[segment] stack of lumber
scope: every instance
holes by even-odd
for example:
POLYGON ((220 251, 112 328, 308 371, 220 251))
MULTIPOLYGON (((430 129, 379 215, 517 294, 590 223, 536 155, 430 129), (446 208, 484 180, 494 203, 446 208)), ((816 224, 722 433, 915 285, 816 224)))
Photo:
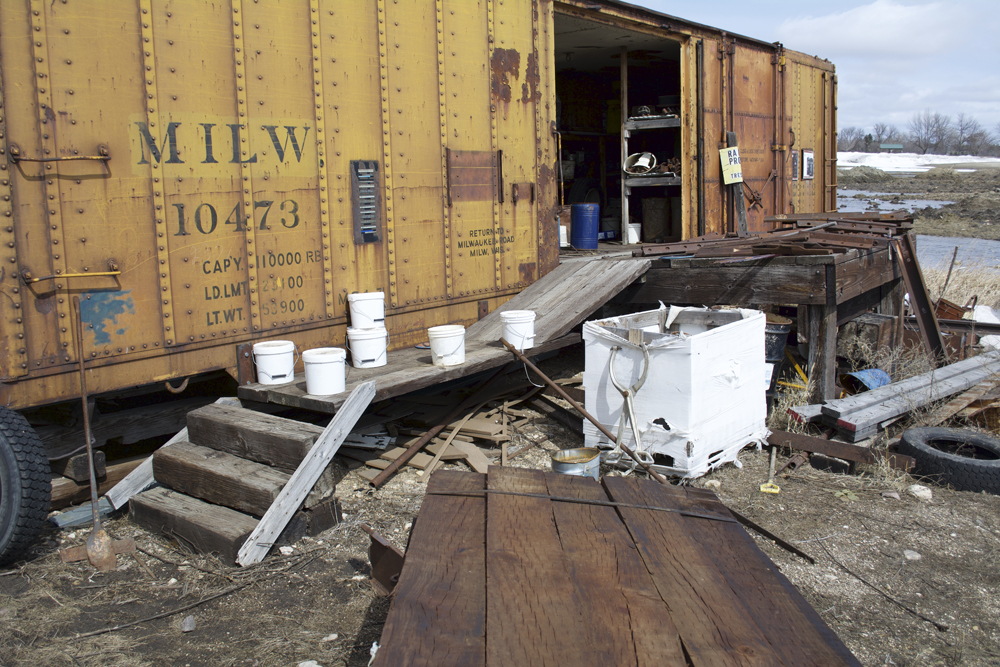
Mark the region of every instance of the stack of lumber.
MULTIPOLYGON (((225 563, 235 563, 240 548, 276 499, 324 429, 307 423, 252 411, 236 406, 214 403, 187 414, 187 438, 161 448, 152 457, 153 477, 161 486, 132 497, 129 506, 132 520, 150 530, 176 539, 187 547, 203 553, 216 553, 225 563)), ((332 469, 327 468, 284 530, 276 543, 293 543, 305 535, 314 535, 339 523, 340 509, 334 496, 335 484, 332 469)))
POLYGON ((758 259, 777 256, 840 255, 853 249, 864 250, 887 247, 889 238, 900 235, 912 227, 912 218, 900 213, 884 214, 823 214, 782 215, 765 218, 765 222, 772 223, 775 231, 754 233, 747 236, 727 235, 712 233, 679 242, 660 244, 647 244, 632 252, 636 256, 679 256, 699 258, 751 258, 758 259))
POLYGON ((648 480, 606 476, 603 482, 533 470, 491 467, 486 475, 448 471, 434 473, 412 534, 373 665, 635 665, 861 665, 711 492, 689 487, 664 486, 648 480))
POLYGON ((819 404, 791 407, 788 413, 799 422, 820 422, 837 430, 837 435, 852 443, 874 436, 881 425, 932 403, 967 390, 977 385, 1000 379, 1000 352, 993 351, 974 357, 898 382, 893 383, 856 395, 819 404))

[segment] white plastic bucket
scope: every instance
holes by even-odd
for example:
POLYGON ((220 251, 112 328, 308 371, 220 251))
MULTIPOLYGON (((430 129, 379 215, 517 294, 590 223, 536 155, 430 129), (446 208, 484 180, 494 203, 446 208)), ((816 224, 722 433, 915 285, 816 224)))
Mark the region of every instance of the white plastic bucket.
POLYGON ((502 337, 520 351, 533 347, 535 312, 526 310, 510 310, 501 312, 502 328, 502 337))
POLYGON ((434 365, 443 367, 459 365, 465 362, 465 327, 460 325, 444 325, 428 328, 428 335, 432 357, 432 361, 434 365))
POLYGON ((385 327, 362 329, 350 326, 347 331, 348 348, 351 352, 352 364, 355 368, 370 368, 384 366, 387 362, 387 353, 388 333, 385 327))
POLYGON ((306 385, 307 394, 322 396, 337 394, 345 391, 346 350, 339 348, 316 348, 302 352, 306 385))
POLYGON ((288 383, 294 380, 294 366, 297 360, 295 354, 295 346, 292 341, 278 340, 261 342, 253 344, 253 359, 257 367, 258 383, 267 385, 288 383))
POLYGON ((349 294, 348 298, 351 316, 351 323, 354 328, 361 329, 373 329, 385 326, 385 301, 383 292, 349 294))
POLYGON ((640 241, 641 227, 641 223, 629 223, 628 228, 628 244, 638 244, 640 241))

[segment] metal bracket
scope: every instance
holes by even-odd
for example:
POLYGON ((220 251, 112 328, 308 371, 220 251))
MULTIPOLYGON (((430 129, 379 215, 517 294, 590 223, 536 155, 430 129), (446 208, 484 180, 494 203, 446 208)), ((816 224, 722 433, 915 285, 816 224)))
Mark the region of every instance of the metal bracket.
POLYGON ((108 162, 111 158, 108 146, 101 144, 98 147, 98 156, 68 156, 48 158, 31 158, 22 156, 20 149, 17 145, 12 143, 9 147, 10 160, 14 163, 23 162, 37 162, 42 163, 68 161, 77 161, 82 160, 108 162))
POLYGON ((392 592, 396 585, 404 563, 404 554, 397 549, 376 531, 366 524, 359 525, 371 537, 371 543, 369 549, 369 554, 371 569, 372 584, 381 595, 388 595, 392 592))

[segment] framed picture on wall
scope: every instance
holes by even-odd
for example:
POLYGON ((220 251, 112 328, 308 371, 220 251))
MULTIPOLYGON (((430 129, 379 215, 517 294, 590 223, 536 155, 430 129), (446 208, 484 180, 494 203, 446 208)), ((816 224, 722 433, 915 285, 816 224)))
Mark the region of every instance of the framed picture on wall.
POLYGON ((791 166, 792 180, 795 181, 799 180, 800 166, 799 151, 796 149, 791 152, 791 166))
POLYGON ((803 152, 803 173, 802 178, 805 180, 810 180, 814 178, 814 150, 804 149, 803 152))

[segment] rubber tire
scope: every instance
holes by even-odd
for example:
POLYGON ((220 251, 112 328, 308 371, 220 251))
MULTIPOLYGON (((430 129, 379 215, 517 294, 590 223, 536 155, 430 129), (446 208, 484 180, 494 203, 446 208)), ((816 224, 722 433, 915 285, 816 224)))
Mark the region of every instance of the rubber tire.
POLYGON ((0 567, 16 561, 38 536, 49 511, 51 495, 50 469, 45 449, 37 435, 22 415, 0 406, 0 567))
POLYGON ((979 492, 984 491, 1000 496, 1000 440, 984 434, 963 429, 936 427, 911 428, 903 433, 898 449, 901 454, 912 456, 916 461, 915 474, 933 479, 937 483, 959 490, 979 492), (991 459, 976 459, 943 451, 932 445, 936 441, 971 445, 991 453, 997 458, 991 459))

